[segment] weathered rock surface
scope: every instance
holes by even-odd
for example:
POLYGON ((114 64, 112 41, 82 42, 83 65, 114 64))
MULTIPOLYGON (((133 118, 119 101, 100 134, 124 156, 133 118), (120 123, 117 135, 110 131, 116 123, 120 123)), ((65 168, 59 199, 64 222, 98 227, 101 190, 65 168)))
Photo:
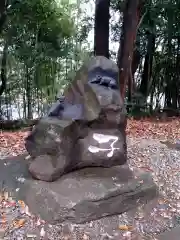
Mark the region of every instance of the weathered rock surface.
POLYGON ((178 226, 170 230, 160 234, 161 235, 157 236, 157 240, 171 240, 169 239, 175 240, 179 240, 180 238, 180 226, 178 226))
POLYGON ((34 178, 46 181, 52 181, 56 180, 65 173, 86 167, 110 167, 125 164, 127 160, 126 141, 126 136, 125 132, 126 126, 126 111, 121 98, 118 83, 118 68, 114 62, 103 57, 94 57, 85 63, 77 73, 75 78, 71 85, 66 90, 63 97, 51 108, 48 116, 40 120, 26 140, 26 148, 34 161, 30 165, 29 170, 34 178))
POLYGON ((152 199, 156 196, 157 192, 156 186, 153 182, 150 175, 141 171, 135 172, 130 171, 126 165, 109 168, 89 168, 83 169, 69 173, 63 176, 57 181, 49 183, 47 182, 34 180, 29 173, 26 161, 18 160, 18 156, 11 161, 4 160, 0 161, 0 167, 1 171, 0 178, 0 182, 3 181, 8 191, 12 191, 17 195, 19 199, 24 200, 34 214, 40 214, 41 217, 49 222, 61 222, 68 221, 76 223, 81 223, 124 212, 135 207, 139 204, 144 203, 152 199))

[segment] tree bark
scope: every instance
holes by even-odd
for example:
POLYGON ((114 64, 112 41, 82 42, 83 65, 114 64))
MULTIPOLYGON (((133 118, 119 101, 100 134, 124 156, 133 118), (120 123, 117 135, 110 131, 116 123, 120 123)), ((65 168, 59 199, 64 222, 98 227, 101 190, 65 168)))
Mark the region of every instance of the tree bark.
POLYGON ((136 37, 137 28, 139 20, 139 9, 140 7, 139 0, 126 0, 126 3, 124 12, 123 21, 122 32, 120 40, 120 45, 118 53, 118 58, 119 76, 120 94, 121 92, 122 99, 124 99, 126 90, 126 87, 130 73, 132 61, 134 46, 134 44, 136 37))
POLYGON ((173 37, 172 28, 173 24, 171 16, 172 13, 171 13, 169 9, 168 14, 168 33, 167 50, 167 55, 168 57, 167 64, 165 72, 165 79, 166 83, 165 92, 165 108, 172 108, 172 90, 171 92, 172 86, 172 65, 169 64, 168 60, 171 59, 172 59, 172 41, 173 37))
POLYGON ((155 38, 156 38, 154 33, 152 32, 148 32, 148 39, 147 50, 145 58, 144 67, 142 77, 140 88, 140 91, 142 95, 146 98, 148 97, 148 89, 150 81, 152 74, 152 68, 153 60, 155 49, 155 38))
POLYGON ((137 49, 135 49, 133 53, 133 57, 130 72, 131 70, 130 76, 128 78, 128 102, 131 102, 132 100, 132 95, 135 90, 135 86, 134 75, 137 70, 140 63, 141 55, 140 56, 140 51, 137 49))
POLYGON ((96 0, 95 7, 95 17, 94 36, 94 55, 97 56, 104 56, 108 58, 109 58, 109 20, 110 16, 109 12, 110 4, 110 0, 96 0))
POLYGON ((176 91, 177 97, 177 106, 180 110, 180 37, 178 37, 178 46, 177 51, 176 66, 176 70, 177 84, 176 89, 177 87, 177 93, 176 91))
POLYGON ((32 98, 31 93, 32 95, 31 82, 30 75, 28 66, 26 66, 26 91, 27 107, 27 118, 29 119, 33 119, 32 108, 32 98))
POLYGON ((0 0, 0 34, 1 34, 6 20, 7 16, 6 10, 7 0, 0 0))
POLYGON ((143 95, 145 99, 147 99, 149 92, 148 94, 152 72, 152 68, 153 60, 155 49, 155 43, 156 37, 155 32, 156 32, 154 20, 152 17, 151 12, 152 0, 149 0, 149 6, 147 9, 147 17, 149 29, 146 31, 147 41, 147 49, 145 57, 144 66, 141 82, 139 90, 142 95, 143 95))
POLYGON ((6 2, 8 1, 4 0, 1 0, 0 3, 0 12, 1 16, 2 14, 5 10, 6 6, 6 2))
POLYGON ((7 59, 7 55, 9 43, 10 42, 6 41, 4 46, 2 58, 1 65, 1 82, 2 82, 0 86, 0 97, 3 94, 6 88, 7 79, 6 74, 6 69, 7 59))
POLYGON ((176 58, 176 62, 174 68, 174 76, 172 78, 172 89, 171 87, 172 95, 172 108, 173 110, 177 110, 178 108, 178 102, 179 88, 179 84, 180 80, 179 82, 180 70, 180 53, 179 55, 180 51, 180 37, 177 37, 177 43, 176 58))

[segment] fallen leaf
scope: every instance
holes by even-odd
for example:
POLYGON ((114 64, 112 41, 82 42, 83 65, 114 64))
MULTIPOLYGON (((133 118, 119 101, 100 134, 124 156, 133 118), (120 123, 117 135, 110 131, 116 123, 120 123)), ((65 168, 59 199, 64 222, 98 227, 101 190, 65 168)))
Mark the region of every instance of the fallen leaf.
POLYGON ((21 219, 19 220, 14 220, 13 222, 13 226, 17 228, 19 228, 23 226, 24 226, 24 225, 26 221, 25 219, 21 219))
POLYGON ((2 213, 1 217, 0 222, 2 225, 7 223, 7 220, 4 213, 3 215, 2 213))
POLYGON ((131 226, 124 225, 120 225, 119 228, 119 230, 124 231, 129 231, 133 230, 133 227, 131 226))
POLYGON ((25 208, 26 205, 25 205, 24 201, 20 200, 18 202, 21 207, 24 208, 25 208))

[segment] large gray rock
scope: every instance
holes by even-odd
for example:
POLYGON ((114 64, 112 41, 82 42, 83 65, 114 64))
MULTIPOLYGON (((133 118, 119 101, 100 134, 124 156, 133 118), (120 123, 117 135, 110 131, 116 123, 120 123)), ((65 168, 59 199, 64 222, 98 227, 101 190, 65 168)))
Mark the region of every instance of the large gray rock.
POLYGON ((56 180, 65 173, 86 167, 110 167, 125 164, 127 160, 126 133, 125 135, 126 123, 126 111, 120 95, 120 91, 118 85, 118 68, 114 62, 104 57, 94 57, 83 65, 77 73, 75 79, 65 91, 63 100, 62 98, 51 108, 48 116, 40 120, 26 140, 25 146, 32 158, 32 162, 29 169, 34 178, 46 181, 52 181, 56 180))
POLYGON ((143 203, 154 198, 157 192, 156 187, 151 178, 147 173, 136 172, 134 177, 132 172, 126 167, 120 166, 122 167, 113 167, 109 169, 97 168, 90 169, 90 168, 83 169, 63 176, 58 180, 52 183, 39 182, 39 183, 30 181, 28 187, 25 201, 33 212, 40 214, 44 220, 51 222, 59 222, 68 221, 76 223, 82 223, 97 219, 110 215, 119 214, 127 211, 130 209, 135 208, 138 204, 143 203))
POLYGON ((126 165, 109 168, 89 168, 83 169, 66 174, 56 181, 51 183, 32 179, 32 178, 28 170, 27 162, 20 157, 16 157, 11 160, 0 160, 0 167, 1 171, 0 178, 0 182, 3 182, 7 191, 15 194, 20 200, 24 200, 34 214, 39 215, 45 220, 52 223, 68 221, 76 223, 82 223, 108 216, 122 213, 134 208, 139 204, 143 204, 152 199, 156 196, 157 192, 156 186, 149 174, 138 171, 132 172, 126 165))
POLYGON ((28 190, 27 192, 25 201, 33 212, 41 215, 43 219, 49 222, 57 222, 69 221, 77 223, 87 222, 88 221, 101 218, 110 215, 119 214, 137 206, 138 203, 152 199, 156 193, 156 187, 148 174, 143 174, 137 173, 135 178, 128 169, 123 167, 115 167, 109 169, 95 168, 91 169, 87 168, 65 175, 59 180, 49 184, 42 182, 29 182, 28 190))

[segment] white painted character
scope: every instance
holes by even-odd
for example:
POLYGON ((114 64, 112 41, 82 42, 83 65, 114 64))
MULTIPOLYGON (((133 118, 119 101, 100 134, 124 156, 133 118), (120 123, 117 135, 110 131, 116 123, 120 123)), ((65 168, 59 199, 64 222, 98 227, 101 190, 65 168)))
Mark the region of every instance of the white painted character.
POLYGON ((120 148, 115 148, 114 145, 118 140, 118 137, 116 136, 111 135, 107 135, 96 133, 94 133, 93 136, 94 140, 95 140, 100 144, 104 143, 108 143, 109 141, 113 140, 111 144, 110 143, 110 148, 101 148, 94 146, 90 145, 88 148, 88 150, 92 153, 97 153, 103 151, 103 152, 105 151, 109 152, 107 153, 107 157, 109 157, 109 158, 113 156, 115 150, 117 150, 120 148))

